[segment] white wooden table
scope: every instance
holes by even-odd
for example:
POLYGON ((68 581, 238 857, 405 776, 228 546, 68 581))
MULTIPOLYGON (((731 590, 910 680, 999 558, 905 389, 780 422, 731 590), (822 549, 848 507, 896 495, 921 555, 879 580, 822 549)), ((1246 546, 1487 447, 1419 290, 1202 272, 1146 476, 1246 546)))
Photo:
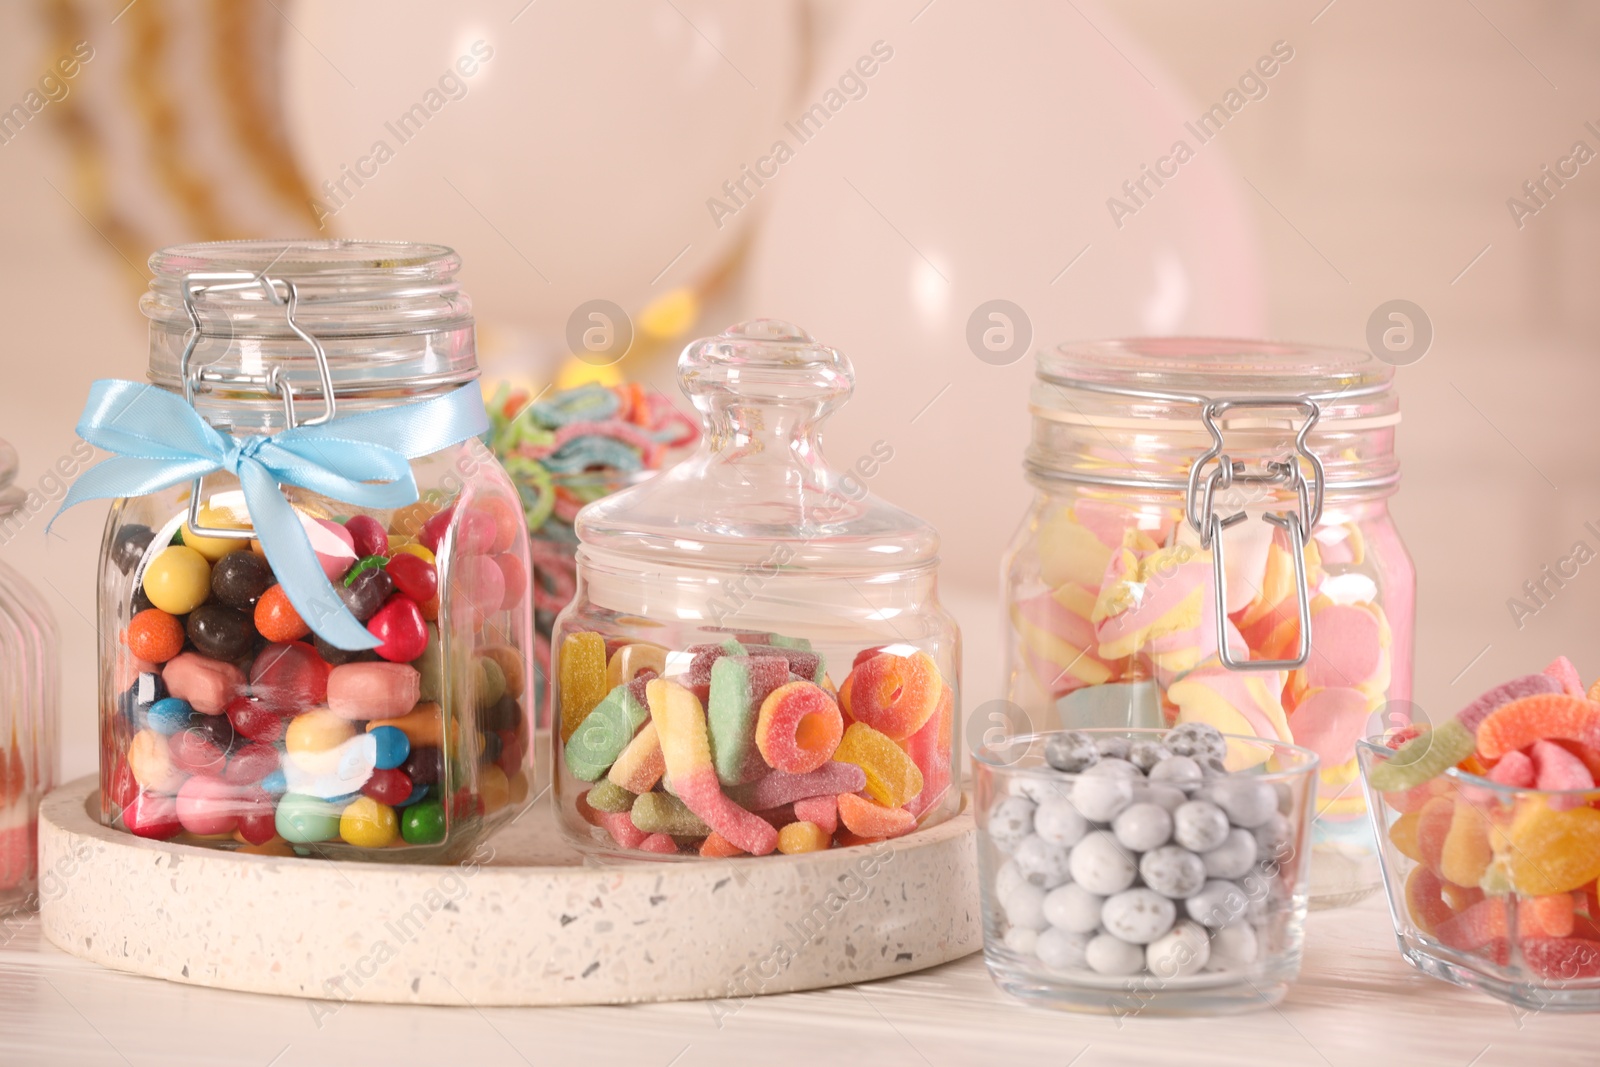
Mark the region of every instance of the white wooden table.
POLYGON ((707 1064, 859 1064, 880 1067, 1026 1063, 1096 1067, 1114 1064, 1232 1065, 1250 1063, 1328 1067, 1437 1064, 1458 1067, 1592 1065, 1600 1062, 1600 1016, 1519 1013, 1496 1001, 1422 977, 1401 962, 1380 897, 1352 908, 1311 914, 1303 977, 1280 1008, 1224 1019, 1103 1018, 1071 1015, 1022 1005, 996 990, 977 955, 916 975, 827 991, 756 998, 719 1021, 705 1002, 597 1008, 491 1009, 345 1005, 209 990, 111 972, 69 956, 42 940, 36 917, 0 927, 0 1029, 0 1065, 188 1065, 262 1067, 444 1064, 450 1067, 568 1064, 690 1067, 707 1064))

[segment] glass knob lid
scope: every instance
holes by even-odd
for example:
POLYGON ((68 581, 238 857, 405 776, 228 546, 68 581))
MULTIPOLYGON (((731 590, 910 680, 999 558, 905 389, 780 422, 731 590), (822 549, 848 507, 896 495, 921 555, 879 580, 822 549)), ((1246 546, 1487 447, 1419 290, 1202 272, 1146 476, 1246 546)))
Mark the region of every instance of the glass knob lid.
MULTIPOLYGON (((705 431, 697 451, 658 477, 584 507, 575 524, 580 541, 589 548, 641 558, 672 557, 688 565, 739 566, 761 561, 779 541, 787 547, 790 569, 882 572, 932 565, 937 559, 938 535, 927 523, 869 493, 859 477, 829 467, 820 448, 824 420, 848 399, 854 387, 855 370, 844 353, 815 341, 805 330, 784 321, 757 319, 687 345, 678 362, 679 385, 699 413, 705 431)), ((892 456, 892 443, 882 442, 879 463, 892 456)))

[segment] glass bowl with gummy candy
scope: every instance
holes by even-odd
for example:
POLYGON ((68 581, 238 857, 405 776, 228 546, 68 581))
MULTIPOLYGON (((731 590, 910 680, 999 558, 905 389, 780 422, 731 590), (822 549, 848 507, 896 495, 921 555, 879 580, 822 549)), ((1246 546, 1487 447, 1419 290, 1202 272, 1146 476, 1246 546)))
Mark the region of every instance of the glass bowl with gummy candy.
POLYGON ((1600 704, 1590 699, 1570 662, 1561 657, 1540 673, 1519 677, 1490 689, 1451 719, 1430 729, 1416 725, 1359 744, 1359 756, 1393 921, 1402 956, 1423 973, 1484 992, 1529 1010, 1600 1011, 1600 906, 1595 893, 1600 866, 1600 704))
POLYGON ((1299 972, 1309 885, 1310 830, 1319 760, 1309 749, 1251 737, 1226 736, 1207 724, 1191 723, 1168 730, 1087 729, 1015 736, 978 748, 972 759, 986 963, 997 985, 1016 996, 1068 1010, 1119 1015, 1229 1013, 1263 1008, 1280 1000, 1299 972))
POLYGON ((851 392, 854 373, 848 360, 787 323, 757 320, 687 346, 679 362, 680 383, 706 424, 696 453, 648 481, 589 504, 577 514, 576 590, 554 629, 552 683, 558 807, 567 836, 584 849, 636 857, 721 857, 805 852, 896 837, 951 817, 961 804, 951 765, 958 692, 959 637, 936 595, 938 535, 923 522, 871 495, 865 484, 894 453, 883 441, 843 471, 828 468, 817 445, 821 423, 851 392))

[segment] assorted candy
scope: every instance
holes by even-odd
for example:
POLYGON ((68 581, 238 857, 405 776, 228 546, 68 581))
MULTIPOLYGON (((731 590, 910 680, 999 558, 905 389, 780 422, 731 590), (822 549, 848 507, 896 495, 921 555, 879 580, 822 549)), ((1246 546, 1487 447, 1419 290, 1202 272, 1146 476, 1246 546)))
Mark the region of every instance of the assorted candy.
POLYGON ((575 590, 575 551, 578 539, 571 526, 578 510, 585 504, 623 488, 638 475, 660 469, 699 438, 699 426, 680 412, 665 396, 636 382, 610 387, 591 383, 531 399, 528 393, 502 386, 490 402, 491 447, 520 490, 534 567, 535 645, 540 671, 548 678, 550 667, 550 636, 555 616, 571 601, 575 590))
MULTIPOLYGON (((1297 820, 1306 811, 1287 784, 1228 768, 1229 744, 1213 725, 1190 722, 1148 739, 1070 731, 1047 735, 1042 755, 1052 773, 996 774, 1003 783, 980 822, 986 853, 994 941, 1048 975, 1169 980, 1216 972, 1248 972, 1263 966, 1278 938, 1274 923, 1292 909, 1297 867, 1297 820)), ((840 798, 840 818, 846 817, 847 796, 840 798)))
POLYGON ((823 656, 803 640, 772 634, 740 634, 719 643, 694 644, 677 651, 641 642, 609 642, 597 631, 564 634, 557 654, 557 695, 564 777, 577 780, 573 813, 584 822, 584 837, 603 837, 623 849, 719 857, 798 853, 901 836, 917 828, 919 815, 938 804, 950 787, 949 736, 953 695, 931 656, 910 648, 864 649, 836 689, 823 656))
POLYGON ((1600 875, 1600 703, 1600 686, 1586 692, 1571 662, 1562 656, 1540 673, 1519 677, 1490 689, 1449 720, 1434 727, 1409 726, 1390 735, 1366 765, 1366 783, 1381 807, 1377 821, 1386 841, 1385 872, 1395 883, 1390 889, 1415 931, 1457 954, 1541 980, 1600 979, 1600 911, 1596 882, 1600 875))
MULTIPOLYGON (((528 726, 521 703, 528 677, 513 612, 528 594, 518 508, 487 494, 466 505, 417 503, 384 519, 364 513, 339 521, 302 515, 302 523, 339 598, 379 642, 374 651, 342 651, 314 635, 289 600, 257 543, 247 538, 202 537, 183 526, 159 544, 151 527, 129 523, 117 530, 110 560, 137 582, 116 668, 120 693, 104 782, 108 815, 140 837, 200 839, 250 851, 304 852, 329 843, 367 850, 442 844, 457 821, 478 820, 528 795, 528 726), (443 602, 438 553, 444 553, 449 602, 443 602)), ((244 527, 241 518, 202 508, 203 522, 224 528, 244 527)))

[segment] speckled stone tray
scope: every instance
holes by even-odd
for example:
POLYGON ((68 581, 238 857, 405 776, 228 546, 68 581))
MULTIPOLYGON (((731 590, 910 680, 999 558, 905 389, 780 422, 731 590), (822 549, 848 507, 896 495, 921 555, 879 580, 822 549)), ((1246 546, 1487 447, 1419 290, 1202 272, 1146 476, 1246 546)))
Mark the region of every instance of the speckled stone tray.
POLYGON ((730 1013, 751 996, 846 984, 909 972, 963 956, 981 948, 974 824, 966 805, 954 820, 899 841, 798 856, 703 862, 602 861, 576 853, 560 836, 546 798, 483 844, 473 858, 455 866, 384 865, 255 856, 140 839, 99 825, 97 780, 86 776, 47 796, 39 814, 42 931, 55 946, 110 968, 186 983, 321 1000, 450 1005, 596 1004, 710 998, 730 1013))

